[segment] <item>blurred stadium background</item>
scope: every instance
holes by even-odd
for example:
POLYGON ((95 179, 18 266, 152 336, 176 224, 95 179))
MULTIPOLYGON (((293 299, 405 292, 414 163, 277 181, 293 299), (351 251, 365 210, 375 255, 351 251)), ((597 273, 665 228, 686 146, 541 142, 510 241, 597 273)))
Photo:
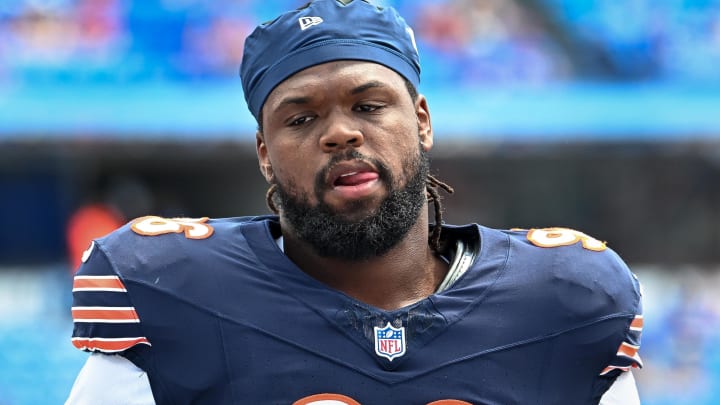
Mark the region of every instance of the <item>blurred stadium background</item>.
MULTIPOLYGON (((720 197, 720 0, 386 0, 379 3, 398 7, 416 31, 423 67, 422 93, 428 94, 436 132, 436 147, 432 154, 435 173, 456 188, 456 194, 445 199, 447 222, 477 222, 496 227, 564 226, 579 229, 606 241, 626 259, 644 283, 646 322, 642 352, 646 367, 636 373, 644 404, 720 404, 720 197)), ((265 213, 264 183, 256 167, 253 139, 255 125, 246 109, 237 73, 245 35, 256 25, 304 1, 240 0, 217 2, 187 0, 1 0, 0 11, 0 405, 62 403, 86 356, 71 347, 69 244, 79 238, 74 215, 88 206, 112 210, 82 211, 97 228, 147 213, 170 216, 231 216, 265 213)))

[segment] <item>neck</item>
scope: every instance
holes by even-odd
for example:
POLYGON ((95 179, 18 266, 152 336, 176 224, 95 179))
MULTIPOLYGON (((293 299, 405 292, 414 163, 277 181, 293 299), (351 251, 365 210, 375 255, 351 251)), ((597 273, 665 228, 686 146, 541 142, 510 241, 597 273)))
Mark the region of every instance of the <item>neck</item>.
POLYGON ((393 310, 409 305, 425 298, 433 293, 448 271, 448 265, 436 255, 428 245, 428 224, 427 215, 421 215, 417 222, 397 245, 384 255, 360 261, 353 261, 335 258, 328 258, 317 255, 309 245, 294 234, 288 224, 281 219, 281 225, 283 232, 285 253, 300 269, 315 279, 356 299, 370 305, 386 310, 393 310))

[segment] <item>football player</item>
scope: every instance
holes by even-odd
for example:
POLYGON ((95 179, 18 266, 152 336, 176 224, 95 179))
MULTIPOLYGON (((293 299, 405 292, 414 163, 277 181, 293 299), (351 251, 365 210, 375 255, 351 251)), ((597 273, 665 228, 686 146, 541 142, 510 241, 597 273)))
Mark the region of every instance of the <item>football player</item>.
POLYGON ((240 73, 248 106, 258 123, 256 142, 260 170, 270 185, 267 201, 277 215, 223 219, 143 217, 92 243, 74 280, 74 346, 92 353, 73 387, 67 404, 598 404, 638 404, 638 395, 630 369, 641 365, 638 351, 643 319, 639 283, 625 264, 605 243, 568 228, 498 230, 475 224, 453 226, 442 223, 438 192, 451 188, 430 175, 428 155, 434 143, 428 100, 419 92, 420 66, 412 30, 394 10, 361 1, 317 0, 257 27, 247 39, 240 73))

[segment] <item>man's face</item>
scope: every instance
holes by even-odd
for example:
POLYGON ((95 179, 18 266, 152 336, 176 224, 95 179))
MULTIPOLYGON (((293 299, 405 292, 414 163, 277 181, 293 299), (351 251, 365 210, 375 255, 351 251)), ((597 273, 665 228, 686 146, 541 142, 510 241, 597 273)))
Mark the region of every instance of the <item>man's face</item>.
POLYGON ((411 98, 403 80, 397 73, 383 66, 371 63, 343 61, 323 64, 299 72, 282 83, 270 94, 263 109, 263 134, 258 134, 257 145, 261 168, 269 181, 277 185, 281 218, 299 237, 311 244, 321 256, 351 259, 361 259, 384 253, 400 241, 415 222, 425 204, 425 181, 428 171, 427 151, 433 146, 430 119, 425 100, 421 95, 415 103, 411 98))

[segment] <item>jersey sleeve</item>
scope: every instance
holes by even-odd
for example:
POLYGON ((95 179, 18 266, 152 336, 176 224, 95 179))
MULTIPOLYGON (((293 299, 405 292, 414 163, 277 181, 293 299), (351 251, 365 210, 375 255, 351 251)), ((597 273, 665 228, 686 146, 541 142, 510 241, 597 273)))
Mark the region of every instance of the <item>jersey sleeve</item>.
POLYGON ((74 324, 72 343, 78 349, 92 352, 119 353, 137 345, 150 345, 150 341, 145 336, 142 331, 141 322, 133 305, 123 282, 114 270, 109 260, 97 243, 93 242, 83 256, 83 263, 74 278, 72 291, 73 297, 72 315, 74 324))
POLYGON ((628 371, 632 368, 642 368, 643 364, 639 354, 643 325, 642 302, 642 296, 641 287, 636 277, 632 274, 634 286, 640 296, 640 300, 638 303, 636 312, 627 329, 623 340, 619 347, 615 356, 608 366, 603 369, 600 375, 604 375, 613 374, 614 370, 628 371))

